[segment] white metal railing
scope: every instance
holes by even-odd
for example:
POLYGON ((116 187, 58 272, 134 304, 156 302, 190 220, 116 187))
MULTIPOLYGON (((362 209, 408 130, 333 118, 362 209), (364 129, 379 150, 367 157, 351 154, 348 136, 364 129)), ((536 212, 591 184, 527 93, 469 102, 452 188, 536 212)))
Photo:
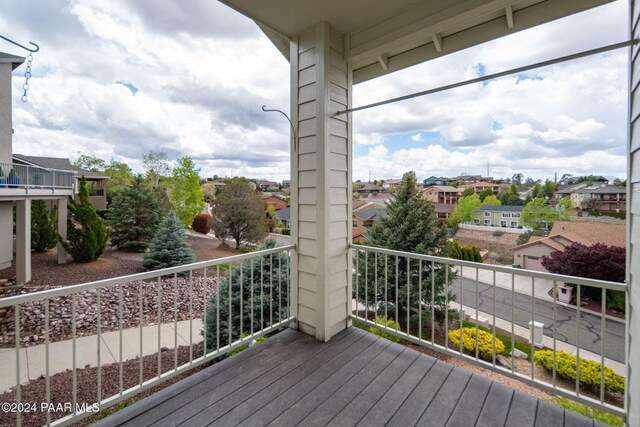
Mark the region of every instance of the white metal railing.
POLYGON ((625 410, 608 402, 605 393, 605 365, 615 366, 623 377, 626 373, 624 320, 613 321, 606 313, 607 291, 628 292, 625 284, 513 268, 357 245, 352 245, 353 257, 353 295, 355 306, 351 314, 352 319, 412 342, 505 374, 548 392, 582 402, 592 407, 624 417, 625 410), (592 389, 592 394, 581 389, 580 362, 576 368, 575 383, 569 386, 564 379, 560 385, 555 355, 561 349, 572 349, 578 360, 589 359, 597 361, 601 366, 599 373, 600 385, 592 389), (536 377, 533 360, 534 351, 534 324, 527 328, 528 321, 537 322, 542 315, 548 321, 544 331, 545 346, 551 350, 553 359, 550 382, 536 377), (527 374, 516 371, 514 350, 516 341, 526 343, 531 352, 531 370, 527 374), (576 305, 561 304, 555 291, 545 293, 560 283, 574 284, 576 291, 576 305), (601 300, 600 310, 596 312, 582 308, 581 296, 585 287, 598 288, 601 300), (475 354, 463 348, 461 317, 475 324, 475 354), (479 355, 478 332, 484 322, 494 340, 489 343, 491 356, 483 358, 479 355), (510 337, 510 345, 504 347, 510 351, 510 359, 499 360, 495 347, 496 333, 510 337), (448 333, 453 330, 460 331, 459 345, 452 345, 448 333), (507 360, 508 366, 499 365, 507 360), (545 290, 542 296, 541 285, 545 290))
POLYGON ((0 188, 8 188, 33 189, 67 189, 74 190, 74 180, 75 174, 69 171, 49 169, 27 165, 0 162, 0 188))
MULTIPOLYGON (((70 403, 70 410, 65 413, 46 411, 38 424, 57 425, 68 425, 93 414, 93 410, 106 408, 189 370, 219 357, 260 337, 286 326, 294 319, 290 314, 289 255, 294 246, 288 245, 245 254, 99 281, 8 297, 0 300, 0 308, 12 310, 15 317, 15 366, 2 366, 3 373, 15 372, 15 401, 17 410, 29 402, 21 402, 21 325, 26 321, 20 307, 31 308, 36 304, 44 315, 45 374, 45 400, 42 404, 70 403), (54 322, 67 321, 71 332, 71 402, 61 396, 62 391, 51 387, 50 348, 54 337, 52 333, 53 301, 59 306, 63 301, 71 306, 71 318, 57 317, 54 322), (81 329, 90 329, 88 336, 94 336, 97 344, 96 363, 96 386, 93 403, 78 401, 77 341, 83 334, 81 329), (118 373, 117 391, 104 395, 103 370, 114 368, 102 365, 107 357, 101 338, 107 332, 103 322, 115 319, 116 327, 111 327, 118 336, 119 345, 115 355, 118 373), (144 367, 143 344, 143 331, 150 324, 157 327, 157 363, 151 376, 144 367), (185 311, 179 315, 189 320, 188 362, 179 365, 178 319, 180 307, 185 311), (162 360, 161 329, 167 323, 171 324, 173 339, 173 360, 169 367, 162 360), (136 347, 139 367, 136 375, 125 377, 124 370, 123 344, 136 347), (201 319, 204 325, 202 349, 194 341, 194 322, 201 319), (127 324, 138 331, 136 339, 123 339, 124 323, 128 313, 127 324), (79 306, 78 301, 84 297, 93 298, 94 304, 79 306), (199 312, 194 312, 195 298, 202 298, 203 303, 199 312), (204 283, 198 296, 192 291, 198 281, 204 283), (117 310, 107 304, 114 296, 117 301, 117 310), (82 328, 78 327, 78 319, 83 313, 82 328), (186 294, 179 294, 179 286, 187 290, 186 294), (166 308, 167 299, 172 307, 166 308), (92 322, 85 321, 91 316, 92 322)), ((21 425, 23 415, 18 410, 15 414, 14 425, 21 425)), ((40 410, 40 403, 32 409, 40 410)))

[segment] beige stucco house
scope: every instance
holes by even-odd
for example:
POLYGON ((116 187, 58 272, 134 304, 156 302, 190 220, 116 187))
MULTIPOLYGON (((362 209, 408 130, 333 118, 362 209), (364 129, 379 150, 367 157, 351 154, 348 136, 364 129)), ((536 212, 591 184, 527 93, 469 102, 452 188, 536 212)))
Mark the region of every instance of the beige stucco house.
POLYGON ((532 237, 528 243, 519 246, 514 249, 514 263, 526 269, 540 271, 547 271, 541 263, 543 256, 548 256, 554 251, 561 251, 574 243, 580 243, 588 246, 598 243, 605 244, 609 246, 626 247, 626 223, 614 223, 587 221, 556 221, 551 230, 548 237, 540 238, 532 237))

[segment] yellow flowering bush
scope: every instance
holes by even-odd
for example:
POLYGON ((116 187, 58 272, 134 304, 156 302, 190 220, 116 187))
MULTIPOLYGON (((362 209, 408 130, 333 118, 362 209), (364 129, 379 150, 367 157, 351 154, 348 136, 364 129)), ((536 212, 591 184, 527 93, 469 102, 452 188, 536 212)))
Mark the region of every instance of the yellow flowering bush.
MULTIPOLYGON (((497 337, 494 341, 492 334, 486 331, 478 330, 477 333, 478 351, 481 356, 485 358, 491 358, 494 353, 497 354, 502 353, 505 349, 504 344, 497 337)), ((462 328, 462 343, 464 350, 475 354, 476 344, 476 331, 475 327, 462 328)), ((459 329, 449 331, 448 336, 453 348, 460 346, 460 329, 459 329)))
MULTIPOLYGON (((601 374, 601 364, 587 359, 580 358, 580 384, 596 390, 600 388, 601 374)), ((557 374, 570 380, 575 380, 576 374, 577 356, 561 351, 556 351, 556 370, 557 374)), ((606 391, 620 393, 624 392, 625 385, 625 381, 623 377, 615 373, 611 368, 604 367, 604 387, 606 391)), ((534 353, 534 363, 550 371, 553 369, 553 352, 550 350, 539 350, 534 353)))

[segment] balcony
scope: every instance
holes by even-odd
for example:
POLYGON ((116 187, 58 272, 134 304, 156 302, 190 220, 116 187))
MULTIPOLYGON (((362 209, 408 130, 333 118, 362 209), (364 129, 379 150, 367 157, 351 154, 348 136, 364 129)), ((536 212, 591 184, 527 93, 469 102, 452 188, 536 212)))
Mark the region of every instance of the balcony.
POLYGON ((4 387, 12 387, 13 403, 32 402, 36 398, 26 380, 37 380, 45 391, 42 403, 70 402, 72 411, 4 415, 3 422, 19 425, 67 425, 93 415, 91 403, 103 410, 191 370, 198 372, 100 421, 99 425, 205 425, 267 424, 398 425, 594 425, 592 420, 422 353, 419 348, 431 349, 516 379, 538 388, 624 417, 624 409, 612 402, 604 386, 610 373, 600 369, 598 384, 586 391, 582 383, 562 381, 554 356, 551 382, 537 377, 533 366, 526 373, 516 367, 513 350, 506 366, 496 353, 488 358, 453 344, 446 333, 444 342, 433 331, 458 331, 460 318, 466 318, 478 328, 509 335, 511 350, 524 342, 534 351, 528 321, 545 322, 542 345, 555 351, 563 350, 597 362, 624 375, 626 364, 618 347, 625 348, 624 325, 609 321, 605 316, 606 290, 626 291, 625 285, 360 246, 352 246, 353 296, 351 320, 414 344, 413 349, 350 326, 324 343, 288 327, 297 321, 291 314, 289 263, 296 248, 287 246, 173 268, 0 299, 0 309, 7 309, 13 320, 2 323, 2 339, 14 337, 11 350, 0 351, 3 372, 16 373, 4 387), (556 282, 575 282, 578 294, 585 285, 603 290, 602 313, 587 312, 579 303, 574 309, 560 304, 555 297, 541 294, 556 282), (24 348, 23 326, 39 313, 45 316, 41 344, 24 348), (439 274, 452 275, 446 290, 444 318, 436 314, 439 305, 426 296, 439 274), (252 348, 221 361, 215 360, 247 344, 252 348), (68 381, 61 383, 60 376, 68 368, 68 381), (392 311, 392 300, 405 310, 392 311), (253 345, 262 336, 271 336, 264 342, 253 345), (202 325, 209 325, 206 334, 201 334, 202 325), (58 353, 68 355, 62 364, 58 353))
POLYGON ((75 173, 68 171, 41 168, 33 166, 0 162, 0 198, 4 196, 26 195, 39 196, 44 196, 53 194, 58 195, 73 195, 75 183, 75 173))

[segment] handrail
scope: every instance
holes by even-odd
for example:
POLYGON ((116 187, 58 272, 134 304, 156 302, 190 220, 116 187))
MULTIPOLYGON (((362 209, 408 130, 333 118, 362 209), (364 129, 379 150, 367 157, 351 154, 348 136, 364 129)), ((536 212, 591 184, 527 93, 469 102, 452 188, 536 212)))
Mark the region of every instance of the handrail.
POLYGON ((141 281, 154 278, 176 274, 189 270, 194 270, 219 265, 242 261, 252 258, 276 253, 294 249, 296 245, 288 245, 264 250, 222 258, 188 264, 141 273, 139 273, 75 285, 45 290, 32 293, 0 298, 0 308, 8 307, 29 302, 49 299, 54 297, 67 295, 106 287, 125 283, 141 281))
POLYGON ((483 264, 431 255, 426 255, 400 251, 368 246, 351 244, 350 249, 358 249, 390 255, 404 257, 410 257, 413 259, 419 259, 455 266, 478 268, 495 272, 500 272, 519 275, 533 278, 537 278, 596 287, 624 292, 628 292, 628 288, 625 283, 621 283, 557 274, 553 273, 543 272, 490 264, 483 264))

